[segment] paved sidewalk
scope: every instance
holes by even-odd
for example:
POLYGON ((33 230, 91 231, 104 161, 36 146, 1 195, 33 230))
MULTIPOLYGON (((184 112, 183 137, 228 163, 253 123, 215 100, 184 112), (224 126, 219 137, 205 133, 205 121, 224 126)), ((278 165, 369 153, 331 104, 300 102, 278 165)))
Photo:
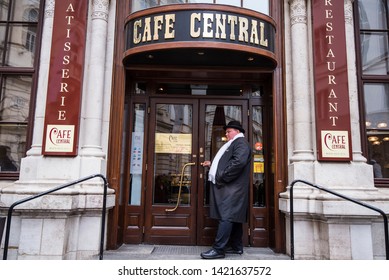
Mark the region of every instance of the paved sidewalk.
MULTIPOLYGON (((194 260, 201 259, 200 254, 202 252, 210 249, 210 247, 202 246, 188 246, 166 245, 146 245, 142 244, 138 245, 128 245, 122 245, 118 250, 109 250, 104 252, 103 257, 104 260, 178 260, 194 260)), ((290 260, 289 255, 275 253, 269 248, 263 248, 245 247, 243 255, 227 254, 225 259, 236 260, 290 260)))

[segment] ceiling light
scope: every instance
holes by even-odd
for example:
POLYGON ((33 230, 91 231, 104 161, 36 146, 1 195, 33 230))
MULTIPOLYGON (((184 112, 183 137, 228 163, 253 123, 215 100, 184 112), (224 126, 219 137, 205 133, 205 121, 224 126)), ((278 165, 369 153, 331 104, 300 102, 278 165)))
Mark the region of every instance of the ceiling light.
POLYGON ((379 123, 377 125, 378 128, 386 128, 388 126, 387 123, 383 122, 379 123))
POLYGON ((368 140, 371 142, 377 141, 379 138, 376 136, 371 136, 367 138, 369 139, 368 140))

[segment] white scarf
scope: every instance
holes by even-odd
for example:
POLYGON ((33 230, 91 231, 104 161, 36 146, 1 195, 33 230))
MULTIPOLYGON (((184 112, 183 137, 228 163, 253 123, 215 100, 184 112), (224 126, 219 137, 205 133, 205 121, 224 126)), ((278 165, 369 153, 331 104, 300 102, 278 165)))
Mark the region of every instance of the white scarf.
POLYGON ((238 139, 236 138, 244 137, 243 133, 239 133, 232 139, 223 145, 218 151, 211 165, 210 170, 208 176, 208 181, 211 181, 214 185, 215 183, 215 178, 218 165, 220 159, 226 150, 227 150, 234 140, 238 139))

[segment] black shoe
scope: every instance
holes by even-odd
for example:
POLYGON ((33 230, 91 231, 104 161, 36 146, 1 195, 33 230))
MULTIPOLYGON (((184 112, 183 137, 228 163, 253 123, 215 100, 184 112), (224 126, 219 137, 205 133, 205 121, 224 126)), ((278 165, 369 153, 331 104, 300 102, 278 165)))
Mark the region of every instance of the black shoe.
POLYGON ((225 249, 225 253, 228 254, 239 254, 239 255, 243 254, 243 250, 241 249, 234 249, 231 247, 229 247, 225 249))
POLYGON ((224 253, 220 253, 214 249, 211 249, 207 251, 200 254, 201 257, 205 259, 212 259, 225 258, 225 254, 224 253))

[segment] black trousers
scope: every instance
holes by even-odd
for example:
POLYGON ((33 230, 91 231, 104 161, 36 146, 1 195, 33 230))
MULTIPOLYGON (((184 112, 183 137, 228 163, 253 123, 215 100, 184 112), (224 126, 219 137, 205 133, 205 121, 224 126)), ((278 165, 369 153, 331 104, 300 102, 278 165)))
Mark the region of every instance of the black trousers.
POLYGON ((236 250, 243 250, 243 243, 242 239, 243 233, 243 228, 242 223, 236 223, 228 221, 220 220, 219 219, 219 223, 217 233, 213 247, 216 251, 220 252, 224 252, 226 247, 231 247, 236 250))

